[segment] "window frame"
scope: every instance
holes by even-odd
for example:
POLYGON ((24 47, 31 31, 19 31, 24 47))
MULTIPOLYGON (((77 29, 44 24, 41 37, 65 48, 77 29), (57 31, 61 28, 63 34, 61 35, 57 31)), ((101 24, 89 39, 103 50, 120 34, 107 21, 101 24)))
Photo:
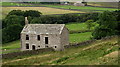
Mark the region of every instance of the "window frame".
POLYGON ((27 33, 26 38, 26 40, 29 40, 29 35, 27 33))
POLYGON ((40 35, 37 35, 37 40, 40 41, 41 39, 40 35))
POLYGON ((26 43, 26 49, 29 49, 29 43, 26 43))
POLYGON ((46 37, 45 36, 45 44, 49 44, 49 39, 50 38, 46 37), (46 39, 46 38, 47 38, 47 42, 46 39))

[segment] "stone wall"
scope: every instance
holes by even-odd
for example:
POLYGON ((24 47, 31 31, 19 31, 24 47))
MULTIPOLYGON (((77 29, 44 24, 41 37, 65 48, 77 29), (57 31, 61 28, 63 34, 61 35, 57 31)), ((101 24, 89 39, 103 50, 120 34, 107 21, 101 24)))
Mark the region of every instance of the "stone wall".
POLYGON ((52 48, 43 48, 45 49, 34 50, 30 50, 26 51, 16 52, 12 53, 2 54, 2 58, 5 59, 7 59, 21 56, 32 55, 42 54, 43 52, 47 52, 54 51, 54 49, 52 48))

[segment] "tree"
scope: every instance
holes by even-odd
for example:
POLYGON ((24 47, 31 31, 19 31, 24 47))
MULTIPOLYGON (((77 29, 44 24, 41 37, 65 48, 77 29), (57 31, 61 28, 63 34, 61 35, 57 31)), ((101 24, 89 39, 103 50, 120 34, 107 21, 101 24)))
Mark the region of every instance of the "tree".
POLYGON ((11 15, 23 16, 24 15, 24 11, 18 10, 13 10, 9 12, 7 16, 7 17, 11 15))
POLYGON ((25 11, 24 13, 24 17, 29 17, 27 16, 36 17, 40 17, 42 13, 38 11, 34 10, 28 10, 30 11, 25 11))
POLYGON ((24 17, 23 16, 11 15, 7 17, 4 19, 4 24, 7 24, 4 26, 7 26, 15 24, 21 24, 19 25, 24 26, 25 22, 24 24, 24 17))
POLYGON ((11 25, 3 29, 2 30, 2 39, 3 43, 12 41, 16 40, 20 38, 20 33, 23 27, 21 25, 17 24, 12 24, 14 25, 11 25))
POLYGON ((30 23, 35 24, 41 24, 42 22, 40 18, 39 17, 37 18, 33 18, 30 23))
POLYGON ((92 34, 93 38, 98 39, 102 38, 103 37, 108 36, 115 35, 117 30, 115 29, 117 26, 116 18, 114 16, 111 12, 107 11, 104 12, 99 15, 99 19, 97 23, 99 24, 99 26, 95 28, 94 32, 92 34))
POLYGON ((90 29, 95 26, 93 23, 95 21, 91 20, 88 20, 84 23, 86 23, 88 30, 92 30, 90 29))

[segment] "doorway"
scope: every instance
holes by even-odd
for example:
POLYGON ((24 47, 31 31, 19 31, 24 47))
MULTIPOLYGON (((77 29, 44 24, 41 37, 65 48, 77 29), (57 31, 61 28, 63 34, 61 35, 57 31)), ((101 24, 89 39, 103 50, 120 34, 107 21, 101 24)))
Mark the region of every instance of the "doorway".
POLYGON ((35 45, 32 45, 32 50, 35 50, 35 45))

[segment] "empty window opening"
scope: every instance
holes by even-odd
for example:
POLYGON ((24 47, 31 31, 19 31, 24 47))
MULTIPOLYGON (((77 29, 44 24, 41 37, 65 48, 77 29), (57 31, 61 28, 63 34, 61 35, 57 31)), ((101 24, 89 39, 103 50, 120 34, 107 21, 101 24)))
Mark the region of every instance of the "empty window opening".
POLYGON ((45 44, 48 44, 48 37, 45 37, 45 44))
POLYGON ((26 40, 29 40, 29 35, 26 35, 26 40))
POLYGON ((35 50, 35 45, 32 45, 32 50, 35 50))
POLYGON ((39 45, 38 47, 40 47, 39 45))
POLYGON ((26 44, 26 49, 29 49, 29 44, 26 44))
POLYGON ((54 47, 57 48, 57 46, 54 47))
POLYGON ((40 40, 40 35, 37 35, 37 40, 40 40))

